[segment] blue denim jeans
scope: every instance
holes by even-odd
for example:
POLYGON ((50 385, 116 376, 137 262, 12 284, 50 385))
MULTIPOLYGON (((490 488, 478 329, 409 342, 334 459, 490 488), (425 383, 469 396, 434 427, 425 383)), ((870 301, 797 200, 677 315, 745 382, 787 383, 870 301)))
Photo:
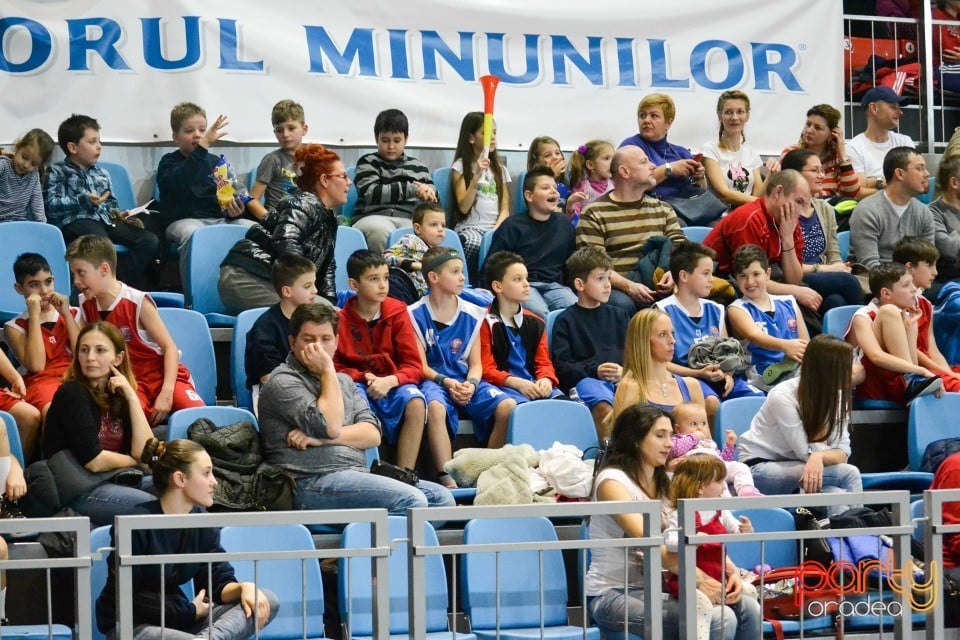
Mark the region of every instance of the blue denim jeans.
POLYGON ((422 480, 415 487, 393 479, 359 470, 348 469, 324 475, 298 479, 294 499, 295 507, 301 509, 335 509, 384 508, 392 515, 405 515, 407 509, 434 506, 455 506, 455 501, 449 490, 438 484, 422 480))
MULTIPOLYGON (((593 621, 603 632, 608 640, 627 640, 622 634, 624 617, 627 612, 628 632, 633 635, 642 636, 644 619, 643 591, 629 589, 626 593, 617 587, 591 599, 588 604, 593 621)), ((761 636, 761 615, 758 601, 749 597, 742 597, 739 603, 722 607, 714 606, 711 620, 710 633, 711 640, 759 640, 761 636)), ((663 639, 668 640, 679 638, 679 619, 681 612, 679 601, 671 598, 663 600, 662 613, 663 639)), ((692 630, 687 636, 695 637, 696 633, 692 630)))
POLYGON ((144 512, 136 507, 147 501, 155 500, 156 496, 144 490, 153 484, 149 475, 139 489, 107 482, 74 500, 72 507, 80 516, 87 516, 95 527, 113 524, 115 516, 142 513, 144 512))
MULTIPOLYGON (((800 480, 805 465, 804 461, 776 461, 774 462, 763 462, 753 465, 751 470, 756 488, 766 495, 790 494, 800 492, 800 480)), ((859 469, 852 465, 844 463, 824 467, 822 493, 858 493, 862 491, 862 484, 859 469)), ((829 508, 830 515, 836 515, 846 510, 847 506, 839 505, 829 508)))
MULTIPOLYGON (((158 626, 144 624, 135 626, 132 640, 193 640, 206 637, 210 640, 245 640, 253 636, 255 620, 253 616, 247 618, 240 603, 213 606, 212 611, 213 626, 208 626, 208 617, 198 621, 196 626, 189 630, 162 629, 158 626)), ((268 623, 272 621, 278 612, 279 602, 275 594, 267 589, 261 589, 270 604, 270 614, 268 623)), ((111 632, 106 635, 111 640, 116 638, 115 633, 111 632)))
POLYGON ((530 298, 524 305, 528 310, 544 319, 550 311, 567 308, 577 302, 577 296, 570 288, 558 283, 546 282, 530 282, 530 298))
POLYGON ((823 316, 829 309, 847 305, 863 305, 865 297, 858 278, 851 273, 839 272, 816 272, 803 275, 803 282, 820 294, 823 302, 817 312, 823 316))

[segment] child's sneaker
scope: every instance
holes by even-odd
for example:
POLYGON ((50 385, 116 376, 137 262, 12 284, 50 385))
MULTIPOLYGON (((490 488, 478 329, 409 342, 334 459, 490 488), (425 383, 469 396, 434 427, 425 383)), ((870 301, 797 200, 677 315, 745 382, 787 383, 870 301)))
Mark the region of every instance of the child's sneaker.
POLYGON ((906 385, 904 393, 904 404, 908 405, 914 401, 918 397, 932 393, 942 392, 943 388, 943 383, 941 378, 937 376, 929 377, 925 377, 918 374, 909 373, 903 375, 906 385))

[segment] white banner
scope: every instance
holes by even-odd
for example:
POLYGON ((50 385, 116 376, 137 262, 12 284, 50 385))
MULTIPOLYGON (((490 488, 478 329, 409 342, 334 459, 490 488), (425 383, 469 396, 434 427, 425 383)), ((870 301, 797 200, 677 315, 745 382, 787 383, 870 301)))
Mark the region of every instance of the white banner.
POLYGON ((741 89, 752 97, 752 117, 747 133, 754 147, 771 154, 798 139, 806 110, 815 103, 842 103, 842 3, 836 0, 663 0, 547 0, 361 0, 309 2, 233 0, 144 2, 76 0, 69 2, 5 0, 0 23, 0 141, 9 142, 35 126, 55 134, 58 123, 73 112, 98 118, 105 142, 148 143, 170 141, 169 112, 174 103, 192 100, 206 109, 210 121, 222 112, 230 117, 230 140, 246 143, 273 142, 270 109, 277 100, 291 97, 305 106, 310 140, 339 145, 373 146, 373 119, 382 108, 401 108, 410 119, 412 147, 454 147, 463 114, 483 108, 479 77, 488 73, 501 77, 495 110, 500 148, 525 150, 535 135, 552 135, 568 150, 596 136, 618 142, 636 132, 636 104, 651 91, 670 94, 677 103, 677 115, 669 140, 695 148, 717 136, 716 98, 725 89, 741 89))

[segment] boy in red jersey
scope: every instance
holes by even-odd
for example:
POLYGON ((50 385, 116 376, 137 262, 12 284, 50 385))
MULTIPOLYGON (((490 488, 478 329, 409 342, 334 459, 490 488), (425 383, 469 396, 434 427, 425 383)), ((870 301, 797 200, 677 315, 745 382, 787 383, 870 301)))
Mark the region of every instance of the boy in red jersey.
POLYGON ((179 353, 160 316, 155 303, 146 293, 130 287, 115 278, 116 254, 113 243, 104 237, 88 235, 76 239, 69 247, 67 253, 74 285, 80 292, 80 313, 77 319, 80 325, 101 320, 116 325, 127 344, 131 364, 137 380, 137 394, 153 428, 163 423, 171 412, 184 408, 205 406, 194 386, 188 370, 179 362, 179 353))
POLYGON ((26 312, 7 322, 4 328, 5 339, 16 357, 27 371, 24 381, 26 388, 24 400, 41 412, 36 429, 26 430, 20 427, 22 443, 26 460, 31 461, 36 455, 41 426, 51 401, 71 363, 72 351, 79 329, 75 319, 79 310, 70 306, 67 298, 54 290, 54 277, 48 261, 38 253, 23 253, 14 261, 15 289, 26 300, 26 312))

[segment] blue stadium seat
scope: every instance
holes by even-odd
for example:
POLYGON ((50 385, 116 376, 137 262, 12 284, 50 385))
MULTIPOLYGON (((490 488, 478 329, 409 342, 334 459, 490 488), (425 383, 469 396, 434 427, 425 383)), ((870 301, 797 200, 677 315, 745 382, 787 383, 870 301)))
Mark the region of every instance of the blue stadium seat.
POLYGON ((483 235, 479 251, 478 262, 480 273, 483 273, 483 268, 494 236, 495 230, 487 230, 483 235))
POLYGON ((368 249, 366 240, 362 232, 358 229, 345 226, 339 226, 337 230, 337 235, 335 247, 336 277, 335 279, 337 291, 349 289, 347 270, 347 261, 349 257, 354 251, 368 249))
POLYGON ((511 200, 511 215, 524 214, 529 209, 523 197, 523 184, 527 171, 523 169, 514 179, 515 193, 511 200))
POLYGON ((909 407, 908 430, 908 465, 910 470, 919 472, 923 455, 928 445, 937 440, 956 437, 957 433, 955 419, 960 413, 960 393, 947 392, 940 398, 930 395, 918 397, 909 407))
POLYGON ((860 305, 847 305, 829 309, 824 316, 822 329, 824 333, 828 334, 843 340, 848 327, 855 313, 860 307, 860 305))
POLYGON ((25 252, 35 252, 45 257, 51 267, 55 280, 55 290, 65 295, 70 295, 71 279, 68 265, 65 259, 66 246, 59 228, 51 224, 32 221, 12 221, 2 223, 4 251, 0 251, 0 322, 5 322, 23 312, 27 308, 23 297, 14 290, 15 279, 13 273, 13 265, 18 255, 25 252))
POLYGON ((7 433, 7 437, 11 453, 17 460, 20 464, 22 468, 26 468, 21 438, 13 415, 5 411, 0 411, 0 418, 3 422, 7 433))
MULTIPOLYGON (((340 614, 348 632, 348 638, 371 638, 373 634, 373 614, 372 563, 370 557, 353 557, 340 559, 338 577, 338 601, 340 614)), ((407 520, 405 516, 389 516, 388 538, 391 542, 391 553, 389 559, 389 636, 398 640, 409 637, 409 620, 407 520)), ((426 585, 426 637, 432 640, 475 640, 476 635, 464 633, 453 634, 449 629, 447 616, 448 592, 443 560, 440 555, 429 555, 426 559, 427 570, 426 585)), ((344 549, 372 547, 372 531, 369 523, 351 523, 343 530, 342 545, 344 549)), ((435 530, 428 521, 425 525, 425 545, 439 546, 435 530)))
POLYGON ((765 397, 745 397, 725 400, 720 403, 714 421, 714 437, 717 443, 725 443, 725 430, 732 429, 739 436, 746 432, 749 428, 753 417, 759 410, 765 401, 765 397))
POLYGON ((167 440, 188 439, 188 429, 197 419, 204 418, 208 419, 218 427, 222 427, 241 422, 251 422, 256 430, 258 427, 258 422, 256 417, 249 411, 243 408, 226 406, 210 406, 182 409, 171 414, 168 423, 167 440))
POLYGON ((840 254, 842 260, 846 261, 848 259, 850 248, 850 230, 842 231, 837 234, 840 254))
POLYGON ((135 208, 137 204, 131 177, 126 167, 120 164, 108 162, 98 161, 97 165, 108 173, 110 180, 111 190, 111 194, 116 198, 118 206, 121 211, 129 210, 135 208))
POLYGON ((166 307, 162 307, 157 310, 167 329, 180 351, 180 359, 192 376, 195 388, 204 402, 209 405, 216 405, 216 388, 217 380, 216 361, 213 343, 207 322, 203 315, 195 310, 166 307))
MULTIPOLYGON (((259 587, 271 590, 279 598, 280 605, 276 618, 258 634, 262 640, 291 640, 304 638, 317 639, 324 637, 323 616, 324 609, 322 581, 319 562, 315 559, 293 560, 266 560, 258 561, 255 569, 253 561, 231 561, 238 581, 252 582, 257 579, 259 587)), ((221 529, 221 544, 226 552, 286 551, 293 550, 314 550, 315 546, 310 532, 301 524, 289 525, 261 526, 228 526, 221 529)))
POLYGON ((702 243, 712 229, 711 227, 701 226, 689 226, 682 229, 683 233, 690 242, 702 243))
POLYGON ((518 405, 512 412, 509 419, 506 442, 510 444, 529 444, 536 450, 549 449, 555 441, 575 446, 584 452, 599 445, 598 438, 590 411, 584 404, 567 400, 542 399, 518 405))
POLYGON ((90 572, 91 582, 91 606, 92 640, 105 640, 105 635, 97 629, 95 609, 96 601, 106 584, 108 573, 107 559, 111 542, 110 535, 111 525, 94 528, 90 534, 90 548, 93 559, 90 572), (104 549, 98 557, 97 553, 99 549, 104 549))
POLYGON ((239 314, 234 328, 230 351, 230 376, 231 388, 236 406, 249 410, 253 410, 252 392, 246 385, 245 352, 248 333, 258 318, 269 308, 261 307, 244 311, 239 314))
POLYGON ((922 544, 924 540, 925 522, 919 519, 925 518, 924 509, 924 504, 922 498, 911 502, 910 513, 911 521, 914 522, 914 530, 913 537, 918 543, 922 544))
MULTIPOLYGON (((467 553, 461 556, 462 576, 461 595, 465 611, 471 620, 471 630, 482 640, 533 640, 540 637, 555 640, 600 640, 600 633, 598 628, 567 625, 567 579, 561 552, 557 549, 546 551, 467 553), (541 637, 541 618, 543 626, 541 637)), ((546 518, 539 518, 477 519, 466 523, 463 539, 465 544, 557 541, 554 525, 546 518)))
POLYGON ((553 331, 557 317, 565 310, 561 309, 557 309, 549 312, 545 321, 546 323, 546 328, 545 328, 547 336, 548 350, 551 348, 552 344, 553 331))
POLYGON ((163 291, 150 291, 148 293, 158 307, 177 308, 181 309, 185 308, 185 297, 182 293, 163 291))
POLYGON ((340 209, 339 214, 348 220, 352 219, 353 215, 359 195, 356 186, 352 183, 356 173, 356 166, 352 166, 345 169, 351 181, 351 185, 349 191, 347 201, 340 209))
POLYGON ((444 210, 447 215, 447 221, 456 208, 451 181, 451 167, 443 167, 435 170, 432 175, 433 182, 437 190, 439 204, 444 210))
POLYGON ((247 234, 248 227, 231 224, 218 224, 197 229, 192 235, 190 241, 193 248, 189 253, 189 260, 186 269, 187 279, 183 282, 186 306, 203 314, 210 327, 233 327, 236 318, 228 314, 219 297, 218 284, 221 263, 233 246, 247 234))

